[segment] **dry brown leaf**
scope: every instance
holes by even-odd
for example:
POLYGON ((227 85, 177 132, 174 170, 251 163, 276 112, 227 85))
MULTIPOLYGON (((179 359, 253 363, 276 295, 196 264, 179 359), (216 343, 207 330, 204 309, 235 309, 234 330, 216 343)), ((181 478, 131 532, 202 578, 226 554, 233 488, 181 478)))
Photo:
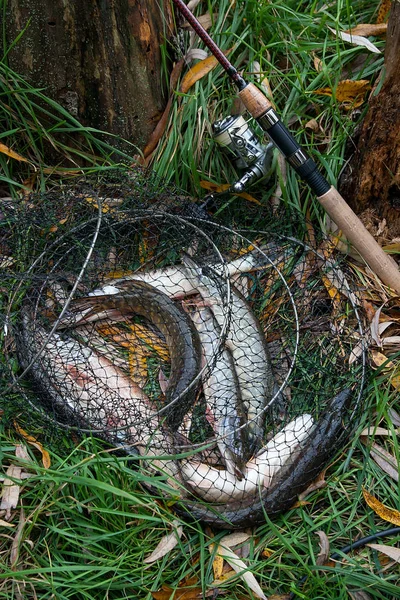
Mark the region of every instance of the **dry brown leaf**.
POLYGON ((357 590, 355 591, 348 591, 349 595, 350 596, 352 600, 372 600, 370 595, 365 592, 361 590, 357 590))
POLYGON ((311 131, 318 132, 320 129, 320 127, 316 119, 312 118, 314 119, 310 119, 305 125, 305 128, 308 129, 313 130, 311 131))
POLYGON ((399 427, 400 427, 400 415, 392 408, 391 407, 388 411, 388 415, 394 426, 399 427))
POLYGON ((319 475, 307 488, 307 489, 298 496, 300 502, 303 502, 306 497, 311 493, 326 486, 325 473, 326 475, 326 469, 324 469, 319 475))
POLYGON ((11 511, 16 508, 19 499, 20 485, 12 480, 20 480, 21 476, 22 468, 12 464, 8 467, 1 492, 1 496, 0 511, 5 511, 5 519, 8 520, 11 518, 11 511))
MULTIPOLYGON (((197 19, 205 30, 208 30, 211 26, 213 22, 217 19, 218 15, 218 13, 213 13, 213 17, 212 18, 209 12, 208 12, 203 15, 197 17, 197 19)), ((192 26, 187 22, 186 22, 182 25, 182 29, 193 30, 192 26)))
POLYGON ((378 23, 376 24, 359 24, 354 28, 345 32, 352 35, 364 36, 364 37, 381 35, 386 33, 387 29, 387 23, 378 23))
POLYGON ((360 436, 372 436, 370 435, 378 436, 380 435, 385 436, 398 435, 400 432, 399 430, 393 432, 385 428, 379 427, 370 426, 366 428, 361 432, 360 436))
POLYGON ((370 327, 370 331, 372 338, 380 348, 382 346, 382 342, 379 333, 379 321, 381 312, 384 305, 381 305, 376 311, 371 322, 370 327))
POLYGON ((174 520, 171 524, 173 531, 162 538, 159 543, 155 549, 143 562, 147 564, 153 563, 161 558, 171 551, 178 543, 183 533, 183 528, 178 520, 174 520))
POLYGON ((319 542, 320 551, 317 557, 316 561, 316 565, 321 566, 325 564, 329 557, 330 551, 330 545, 329 540, 325 532, 321 531, 316 531, 315 534, 318 535, 320 541, 319 542))
POLYGON ((0 153, 4 154, 12 158, 21 162, 29 162, 28 159, 27 159, 23 157, 19 154, 11 149, 9 147, 2 143, 0 143, 0 153))
POLYGON ((397 562, 400 562, 400 548, 393 547, 391 546, 380 544, 367 544, 367 546, 380 552, 391 558, 397 562))
POLYGON ((313 52, 312 54, 314 67, 315 69, 318 73, 322 72, 323 68, 323 61, 313 52))
POLYGON ((240 574, 241 579, 244 581, 257 597, 263 600, 267 600, 267 598, 264 594, 254 575, 248 571, 248 568, 244 562, 228 547, 220 543, 217 551, 232 568, 236 573, 240 574))
POLYGON ((364 101, 364 97, 366 93, 370 88, 370 82, 367 80, 343 80, 338 83, 335 89, 328 87, 315 90, 314 93, 320 95, 332 96, 335 97, 337 101, 343 103, 346 108, 356 108, 362 105, 364 101))
POLYGON ((371 357, 373 362, 375 366, 379 368, 382 367, 384 371, 385 370, 394 370, 395 368, 395 364, 391 361, 382 353, 373 349, 371 351, 371 357))
POLYGON ((21 545, 22 537, 23 532, 26 520, 23 508, 21 507, 18 526, 15 533, 11 547, 10 554, 10 561, 11 569, 15 570, 18 562, 20 545, 21 545))
MULTIPOLYGON (((212 55, 211 55, 190 68, 183 78, 179 90, 182 93, 187 93, 190 88, 199 80, 206 75, 218 64, 218 60, 212 55)), ((231 51, 229 50, 223 54, 227 54, 231 51)))
POLYGON ((381 53, 381 51, 365 37, 362 36, 352 35, 342 31, 337 31, 330 27, 327 28, 335 35, 340 38, 344 41, 356 46, 362 46, 366 48, 370 51, 374 53, 381 53))
POLYGON ((388 507, 382 503, 376 498, 363 488, 363 495, 366 502, 371 509, 380 517, 384 520, 394 524, 400 527, 400 512, 394 509, 388 507))
MULTIPOLYGON (((200 187, 209 191, 219 193, 217 192, 222 192, 228 190, 231 186, 231 184, 217 184, 213 182, 209 181, 202 180, 200 183, 200 187)), ((249 201, 258 205, 262 205, 260 201, 251 195, 246 192, 242 192, 235 195, 243 198, 249 201)))
POLYGON ((374 461, 379 465, 381 469, 385 472, 393 479, 397 482, 399 481, 399 466, 396 461, 395 457, 378 444, 373 443, 370 449, 370 454, 374 461))
POLYGON ((18 434, 22 436, 29 444, 36 448, 40 452, 42 456, 42 460, 44 468, 49 468, 51 465, 51 461, 50 456, 48 452, 38 440, 29 434, 23 429, 14 421, 14 426, 18 434))
POLYGON ((376 22, 379 24, 379 23, 383 23, 386 19, 390 10, 390 9, 392 2, 391 0, 381 0, 381 2, 379 6, 377 18, 376 22))
POLYGON ((4 519, 0 519, 0 527, 4 527, 11 528, 15 527, 15 524, 13 524, 3 520, 4 519))

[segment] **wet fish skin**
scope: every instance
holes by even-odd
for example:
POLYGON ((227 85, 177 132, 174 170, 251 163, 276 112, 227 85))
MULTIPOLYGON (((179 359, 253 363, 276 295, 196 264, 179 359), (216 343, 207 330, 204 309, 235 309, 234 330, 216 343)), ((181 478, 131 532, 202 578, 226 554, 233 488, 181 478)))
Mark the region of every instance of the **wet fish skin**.
POLYGON ((109 429, 110 433, 101 433, 100 436, 113 444, 129 449, 132 444, 138 453, 145 458, 150 459, 152 466, 166 475, 168 484, 183 496, 180 472, 176 461, 159 459, 159 457, 174 453, 174 439, 162 428, 156 415, 156 410, 143 390, 105 357, 69 337, 55 333, 48 340, 48 331, 36 321, 33 325, 33 317, 24 307, 21 312, 21 325, 17 341, 17 350, 21 366, 25 369, 44 344, 44 349, 38 360, 34 362, 30 372, 30 376, 41 393, 61 414, 69 423, 79 427, 93 429, 109 429), (123 436, 116 438, 115 428, 124 427, 123 436))
MULTIPOLYGON (((264 434, 265 408, 274 396, 275 383, 270 358, 263 331, 249 304, 245 298, 231 285, 231 315, 230 324, 225 343, 227 348, 231 351, 233 358, 243 401, 247 414, 247 421, 246 434, 249 441, 250 452, 247 459, 261 447, 264 434)), ((212 269, 207 267, 199 268, 188 256, 183 256, 183 261, 192 279, 192 285, 197 288, 203 299, 209 306, 218 324, 222 328, 225 324, 225 315, 221 300, 221 294, 211 277, 212 269)))
POLYGON ((220 350, 220 329, 214 318, 212 311, 207 307, 198 307, 193 311, 189 313, 199 334, 205 363, 211 365, 211 372, 203 377, 203 390, 206 401, 215 420, 213 427, 218 438, 217 444, 226 465, 229 473, 237 477, 243 477, 248 454, 245 428, 237 430, 243 424, 244 411, 242 403, 241 393, 232 356, 227 349, 220 350))
MULTIPOLYGON (((130 275, 116 279, 108 278, 103 286, 92 291, 89 295, 109 295, 129 291, 131 281, 142 281, 151 285, 162 291, 172 298, 181 298, 190 295, 195 294, 197 290, 193 286, 185 264, 178 264, 150 271, 138 271, 130 275)), ((214 271, 218 276, 223 277, 227 276, 232 277, 259 269, 268 268, 270 263, 259 251, 250 251, 237 258, 223 264, 219 263, 212 265, 214 271)), ((279 253, 277 253, 277 245, 273 243, 264 245, 260 248, 267 256, 272 256, 271 261, 278 262, 282 259, 279 253)))
POLYGON ((305 490, 339 450, 337 443, 339 437, 343 444, 349 433, 342 422, 353 392, 346 388, 331 400, 329 404, 315 425, 309 436, 304 444, 300 444, 298 450, 282 469, 277 472, 268 488, 258 497, 246 501, 229 503, 223 509, 217 505, 210 507, 200 503, 185 499, 185 504, 175 508, 176 512, 184 514, 186 518, 207 523, 217 528, 228 529, 240 529, 265 523, 265 512, 270 518, 290 509, 296 500, 298 494, 305 490))
POLYGON ((167 425, 176 432, 185 415, 195 401, 196 387, 192 386, 187 392, 186 389, 199 374, 201 366, 201 345, 198 333, 189 316, 174 302, 167 296, 147 283, 140 281, 130 281, 129 293, 97 296, 88 296, 71 301, 68 317, 61 322, 61 326, 75 327, 83 323, 91 322, 106 318, 117 320, 135 314, 143 316, 152 322, 165 336, 170 355, 171 365, 171 373, 165 395, 167 407, 172 401, 174 403, 165 410, 159 411, 165 413, 167 425))
POLYGON ((256 494, 265 488, 269 487, 274 476, 292 456, 298 446, 308 435, 313 423, 312 415, 304 414, 288 424, 285 428, 272 438, 258 455, 247 463, 241 481, 227 470, 220 470, 207 464, 190 461, 182 462, 181 469, 183 479, 192 489, 194 493, 207 502, 227 503, 242 500, 252 495, 255 499, 256 494))

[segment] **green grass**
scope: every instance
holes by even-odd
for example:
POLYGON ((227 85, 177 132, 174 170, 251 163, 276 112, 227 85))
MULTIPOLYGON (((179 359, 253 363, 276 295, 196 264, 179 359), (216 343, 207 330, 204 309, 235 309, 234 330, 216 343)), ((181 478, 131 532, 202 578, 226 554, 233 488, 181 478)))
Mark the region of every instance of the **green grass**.
MULTIPOLYGON (((23 482, 19 504, 12 520, 15 528, 0 527, 0 598, 98 600, 149 599, 164 584, 175 590, 183 579, 193 579, 206 595, 213 587, 211 544, 223 534, 185 522, 183 536, 175 550, 153 565, 143 565, 143 559, 152 552, 163 535, 169 532, 176 514, 142 486, 150 481, 150 474, 136 469, 134 460, 109 452, 100 441, 89 438, 75 444, 68 436, 51 437, 45 442, 53 461, 50 469, 42 468, 38 453, 32 453, 31 478, 23 482), (16 562, 9 562, 17 546, 16 562)), ((359 22, 374 22, 378 6, 364 0, 337 0, 321 10, 323 2, 291 0, 231 2, 223 0, 219 3, 201 2, 196 13, 218 12, 210 32, 224 50, 232 48, 229 58, 252 81, 252 60, 259 62, 272 87, 277 110, 298 138, 322 164, 334 184, 343 164, 344 143, 363 114, 355 115, 356 121, 332 98, 313 94, 317 88, 336 85, 363 51, 336 39, 327 27, 347 29, 359 22), (316 118, 328 135, 326 144, 304 127, 310 118, 316 118), (324 62, 321 73, 314 70, 312 51, 324 62)), ((369 383, 363 419, 349 446, 339 455, 327 474, 327 486, 311 495, 305 504, 256 529, 251 539, 247 561, 266 594, 295 592, 295 598, 348 600, 350 590, 366 590, 372 599, 399 598, 396 566, 383 571, 377 553, 367 548, 353 553, 335 567, 317 567, 318 538, 315 532, 322 529, 329 537, 332 553, 363 535, 389 527, 363 501, 362 486, 392 508, 400 509, 398 486, 376 466, 357 437, 363 427, 382 419, 381 425, 391 428, 388 406, 396 407, 396 395, 387 391, 387 379, 380 373, 369 383), (303 589, 297 583, 307 575, 303 589)), ((0 154, 0 183, 16 197, 25 181, 35 172, 35 189, 44 190, 47 185, 73 175, 113 168, 116 161, 129 162, 129 156, 120 153, 96 131, 83 127, 60 106, 9 69, 6 60, 0 61, 0 140, 30 161, 23 164, 0 154), (44 160, 52 147, 52 160, 44 160)), ((176 93, 168 128, 151 163, 158 175, 194 195, 204 194, 199 181, 231 182, 236 174, 211 140, 210 123, 229 114, 236 92, 218 66, 184 95, 176 93)), ((287 210, 323 218, 319 207, 291 171, 281 197, 287 210)), ((15 444, 22 440, 3 422, 0 433, 2 471, 15 461, 15 444)), ((382 66, 382 56, 370 54, 358 70, 345 77, 370 79, 374 84, 382 66)), ((231 600, 250 597, 245 586, 238 577, 221 584, 221 597, 231 600)), ((233 209, 237 225, 241 214, 255 209, 229 197, 219 217, 224 218, 233 209)), ((252 191, 266 207, 275 187, 275 180, 255 187, 252 191)), ((399 448, 396 438, 382 443, 399 459, 399 448)), ((152 486, 162 491, 163 481, 151 479, 152 486)), ((375 38, 373 42, 383 49, 384 41, 375 38)), ((392 544, 394 539, 382 539, 381 543, 392 544)))

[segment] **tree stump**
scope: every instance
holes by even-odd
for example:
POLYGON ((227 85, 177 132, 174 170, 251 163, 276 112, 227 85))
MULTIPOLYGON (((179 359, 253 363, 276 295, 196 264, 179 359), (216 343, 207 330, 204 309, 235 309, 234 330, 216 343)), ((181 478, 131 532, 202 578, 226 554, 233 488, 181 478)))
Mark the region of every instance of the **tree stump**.
POLYGON ((163 83, 161 47, 171 35, 173 24, 169 2, 160 3, 156 0, 110 0, 106 2, 99 0, 13 0, 7 3, 6 26, 8 47, 21 31, 26 28, 21 38, 8 54, 9 66, 36 87, 44 88, 44 93, 57 101, 85 125, 110 132, 123 137, 140 147, 144 147, 166 104, 166 87, 163 83))
POLYGON ((385 58, 385 74, 383 86, 378 94, 371 98, 368 111, 362 126, 355 153, 345 171, 340 184, 340 191, 355 212, 361 216, 368 213, 376 215, 379 220, 387 219, 387 237, 391 238, 400 236, 400 68, 400 0, 395 0, 392 5, 388 25, 385 58))

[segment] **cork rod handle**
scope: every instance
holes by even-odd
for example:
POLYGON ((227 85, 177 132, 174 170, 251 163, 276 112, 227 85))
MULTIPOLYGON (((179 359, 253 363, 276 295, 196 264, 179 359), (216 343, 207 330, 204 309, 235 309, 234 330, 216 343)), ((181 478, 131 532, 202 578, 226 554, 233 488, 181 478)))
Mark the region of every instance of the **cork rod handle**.
POLYGON ((377 274, 384 283, 400 294, 400 274, 399 269, 395 261, 388 255, 383 250, 335 188, 331 186, 330 190, 318 198, 319 201, 329 215, 346 237, 357 250, 361 256, 372 270, 377 274))

